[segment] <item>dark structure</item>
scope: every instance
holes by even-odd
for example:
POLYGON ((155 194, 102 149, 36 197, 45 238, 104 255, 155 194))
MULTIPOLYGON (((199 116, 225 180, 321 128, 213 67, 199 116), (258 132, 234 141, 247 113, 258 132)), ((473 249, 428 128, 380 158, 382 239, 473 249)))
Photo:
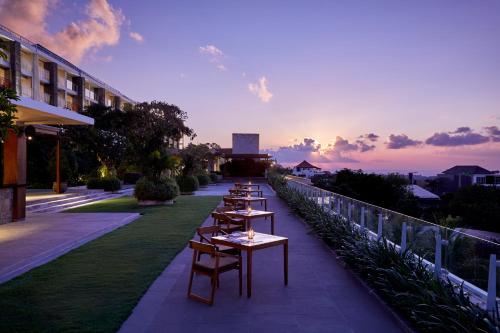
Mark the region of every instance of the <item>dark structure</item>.
POLYGON ((493 172, 479 166, 475 165, 459 165, 448 169, 437 175, 437 177, 434 181, 435 185, 434 186, 433 192, 439 195, 441 195, 454 192, 460 188, 465 186, 469 186, 473 184, 473 175, 478 174, 492 174, 493 172))

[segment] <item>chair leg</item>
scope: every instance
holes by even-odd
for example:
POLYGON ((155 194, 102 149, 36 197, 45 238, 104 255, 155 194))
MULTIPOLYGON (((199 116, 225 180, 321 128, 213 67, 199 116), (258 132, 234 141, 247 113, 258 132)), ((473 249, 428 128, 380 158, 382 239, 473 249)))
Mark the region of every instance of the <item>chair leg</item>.
POLYGON ((214 301, 214 298, 216 286, 216 281, 218 278, 217 274, 211 277, 211 295, 209 303, 211 305, 213 305, 214 301))
POLYGON ((240 259, 239 268, 239 294, 241 297, 242 293, 242 266, 241 261, 240 259))
POLYGON ((194 274, 193 270, 191 270, 190 277, 190 279, 188 289, 188 298, 191 294, 192 286, 194 274))

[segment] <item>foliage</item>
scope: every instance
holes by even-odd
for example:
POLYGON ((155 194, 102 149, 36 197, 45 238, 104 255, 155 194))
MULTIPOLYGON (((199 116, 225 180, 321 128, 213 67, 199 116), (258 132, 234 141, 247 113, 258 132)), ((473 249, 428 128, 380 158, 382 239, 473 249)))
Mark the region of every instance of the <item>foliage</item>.
POLYGON ((210 177, 209 175, 211 182, 215 183, 218 182, 218 175, 215 173, 210 173, 210 177))
POLYGON ((188 175, 181 175, 176 178, 176 179, 180 189, 181 194, 182 193, 191 193, 197 190, 198 190, 199 186, 198 178, 194 176, 188 175))
POLYGON ((12 130, 17 131, 17 127, 15 126, 15 122, 17 110, 15 104, 11 103, 14 101, 19 100, 16 91, 8 88, 0 87, 0 143, 4 142, 7 136, 9 129, 12 130))
POLYGON ((174 172, 180 167, 181 161, 178 156, 169 154, 163 150, 162 151, 156 150, 149 154, 146 158, 141 164, 143 172, 148 179, 156 180, 160 179, 164 171, 167 170, 174 172))
POLYGON ((458 189, 450 200, 447 212, 453 216, 457 216, 461 217, 461 221, 459 225, 477 229, 494 231, 495 232, 500 232, 500 227, 497 221, 500 221, 500 189, 496 188, 476 185, 474 186, 469 186, 458 189))
POLYGON ((389 244, 385 239, 375 242, 368 239, 366 232, 359 230, 345 220, 336 217, 320 209, 314 201, 307 198, 297 191, 286 186, 286 180, 281 176, 271 173, 269 181, 280 197, 284 199, 293 210, 304 219, 323 240, 336 251, 337 255, 356 272, 392 306, 410 322, 418 331, 425 332, 498 332, 500 328, 494 325, 487 312, 470 302, 469 298, 464 294, 462 286, 457 292, 450 282, 436 279, 432 273, 427 270, 424 263, 408 251, 400 254, 394 246, 389 244))
POLYGON ((386 176, 364 173, 360 170, 355 171, 348 169, 342 169, 335 174, 325 175, 316 175, 311 178, 313 185, 324 189, 389 209, 395 210, 413 216, 419 216, 421 212, 418 207, 418 203, 411 193, 406 189, 407 180, 395 174, 390 174, 386 176))
POLYGON ((206 174, 198 174, 197 177, 198 181, 200 186, 206 186, 211 182, 211 178, 206 174))
POLYGON ((178 198, 176 205, 168 206, 140 207, 134 198, 126 197, 103 201, 74 209, 75 212, 124 212, 141 213, 140 218, 105 235, 85 244, 54 260, 0 285, 0 332, 90 332, 94 333, 117 332, 150 286, 164 270, 192 237, 196 229, 219 203, 222 198, 215 196, 191 196, 178 198))
POLYGON ((164 178, 154 181, 149 180, 145 176, 137 181, 134 192, 134 196, 139 200, 147 200, 164 201, 173 199, 179 195, 179 188, 175 180, 168 178, 164 178))
POLYGON ((194 175, 204 173, 208 166, 209 161, 214 158, 216 150, 221 148, 217 144, 213 143, 195 144, 191 143, 181 151, 180 155, 183 161, 182 175, 194 175))
POLYGON ((101 179, 96 177, 92 177, 87 180, 87 185, 86 183, 87 189, 103 189, 104 187, 103 183, 101 179))
POLYGON ((138 172, 126 172, 123 176, 124 183, 127 184, 136 184, 136 183, 142 176, 142 174, 138 172))
POLYGON ((101 180, 104 191, 110 191, 112 192, 117 191, 121 189, 121 183, 119 179, 115 177, 109 177, 101 179, 101 180))

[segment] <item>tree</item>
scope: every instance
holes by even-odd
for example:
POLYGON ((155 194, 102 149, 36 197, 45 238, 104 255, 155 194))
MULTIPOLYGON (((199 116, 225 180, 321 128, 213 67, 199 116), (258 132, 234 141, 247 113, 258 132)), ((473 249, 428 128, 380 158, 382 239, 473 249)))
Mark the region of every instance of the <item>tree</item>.
POLYGON ((212 159, 215 153, 221 147, 214 143, 195 144, 191 143, 180 152, 183 163, 183 167, 182 171, 183 175, 194 175, 199 174, 204 172, 208 166, 208 161, 212 159))
POLYGON ((19 98, 14 90, 8 88, 0 87, 0 142, 4 142, 7 136, 9 130, 17 130, 15 123, 17 109, 15 105, 11 102, 19 99, 19 98))

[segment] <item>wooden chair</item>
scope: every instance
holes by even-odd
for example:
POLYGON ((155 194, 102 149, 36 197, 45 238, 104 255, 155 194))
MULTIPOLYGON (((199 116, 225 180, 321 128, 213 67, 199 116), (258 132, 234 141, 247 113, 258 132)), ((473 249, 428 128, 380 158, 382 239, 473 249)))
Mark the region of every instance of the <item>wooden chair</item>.
POLYGON ((226 214, 217 212, 212 212, 212 216, 214 219, 214 225, 218 225, 221 229, 227 233, 231 233, 235 231, 245 231, 245 222, 241 219, 234 219, 227 215, 226 214))
POLYGON ((238 270, 239 276, 239 294, 242 295, 242 261, 241 256, 233 255, 217 251, 216 247, 211 244, 207 244, 191 240, 188 245, 193 249, 192 269, 191 270, 187 296, 190 298, 211 305, 213 305, 216 286, 218 286, 219 274, 222 273, 233 270, 238 270), (209 276, 211 280, 211 289, 210 298, 206 298, 192 293, 192 285, 194 276, 194 272, 201 275, 209 276), (197 258, 200 253, 210 254, 207 256, 203 256, 202 260, 198 261, 197 258))
MULTIPOLYGON (((196 232, 199 237, 199 242, 204 243, 212 244, 211 237, 223 234, 228 234, 218 225, 212 225, 214 226, 198 227, 196 230, 196 232)), ((236 255, 240 255, 241 251, 232 247, 227 246, 223 245, 216 245, 217 251, 230 254, 236 255)), ((198 258, 200 261, 201 252, 198 258)))
POLYGON ((231 210, 236 210, 245 209, 245 205, 233 197, 231 196, 224 196, 223 199, 224 207, 230 207, 233 209, 231 210))

